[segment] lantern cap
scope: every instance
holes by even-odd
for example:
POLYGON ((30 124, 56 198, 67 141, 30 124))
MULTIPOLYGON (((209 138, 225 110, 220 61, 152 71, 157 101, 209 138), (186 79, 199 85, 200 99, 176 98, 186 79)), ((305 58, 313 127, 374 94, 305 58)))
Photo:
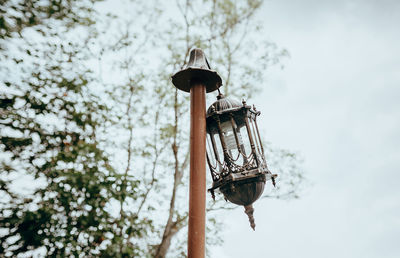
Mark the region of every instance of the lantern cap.
POLYGON ((244 106, 238 101, 234 99, 224 97, 224 95, 220 93, 217 97, 217 101, 216 101, 208 108, 207 112, 207 116, 210 115, 216 111, 221 111, 236 108, 244 106))
POLYGON ((186 92, 190 92, 191 87, 193 82, 197 81, 205 84, 207 93, 218 89, 222 84, 222 80, 216 71, 212 70, 202 49, 195 48, 191 50, 190 55, 189 61, 185 68, 179 71, 172 76, 172 83, 179 89, 186 92))

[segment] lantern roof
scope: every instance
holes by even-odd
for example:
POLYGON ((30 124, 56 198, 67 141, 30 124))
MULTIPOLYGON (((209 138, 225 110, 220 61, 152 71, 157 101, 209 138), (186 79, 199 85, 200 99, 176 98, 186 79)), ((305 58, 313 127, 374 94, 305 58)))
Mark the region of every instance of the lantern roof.
POLYGON ((213 112, 218 111, 222 111, 230 109, 238 108, 244 106, 238 100, 224 97, 224 95, 220 93, 217 97, 217 101, 216 101, 208 108, 207 112, 207 116, 212 114, 213 112))

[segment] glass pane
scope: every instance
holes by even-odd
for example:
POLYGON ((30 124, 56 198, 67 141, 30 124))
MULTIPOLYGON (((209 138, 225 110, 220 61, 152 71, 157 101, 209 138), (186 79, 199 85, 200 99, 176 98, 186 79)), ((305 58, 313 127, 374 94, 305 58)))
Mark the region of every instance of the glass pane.
POLYGON ((233 132, 232 125, 230 121, 225 121, 227 122, 223 122, 221 125, 222 132, 224 136, 225 142, 228 152, 234 149, 237 149, 236 141, 233 132))
POLYGON ((217 152, 218 158, 219 156, 219 161, 222 163, 224 160, 223 150, 222 147, 219 135, 217 134, 213 134, 212 137, 214 137, 215 147, 217 148, 215 148, 217 152))
POLYGON ((239 129, 243 144, 243 147, 242 152, 247 156, 245 157, 249 157, 251 153, 251 147, 248 134, 247 131, 246 126, 243 126, 239 129))
POLYGON ((211 139, 209 134, 207 134, 206 140, 206 144, 207 154, 210 162, 213 167, 216 167, 217 163, 214 151, 212 145, 211 139))
POLYGON ((254 123, 254 120, 253 119, 249 119, 250 121, 251 130, 252 130, 253 139, 256 149, 258 155, 261 155, 262 151, 261 150, 260 140, 257 133, 254 123))

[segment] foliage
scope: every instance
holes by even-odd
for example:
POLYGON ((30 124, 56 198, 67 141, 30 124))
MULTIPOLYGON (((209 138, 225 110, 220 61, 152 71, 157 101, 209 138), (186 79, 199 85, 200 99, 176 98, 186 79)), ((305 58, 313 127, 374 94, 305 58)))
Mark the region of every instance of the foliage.
POLYGON ((109 120, 107 116, 109 110, 92 88, 99 84, 85 62, 91 54, 90 49, 85 46, 94 40, 95 35, 93 30, 88 30, 88 24, 79 25, 81 8, 83 4, 91 5, 90 1, 83 3, 64 2, 66 10, 57 2, 51 2, 52 6, 43 6, 43 1, 32 1, 28 7, 22 3, 9 1, 5 4, 19 14, 41 17, 29 22, 9 22, 18 18, 12 17, 1 17, 7 21, 7 26, 3 27, 2 56, 8 61, 1 64, 0 123, 1 181, 0 252, 8 256, 24 253, 32 255, 31 251, 41 247, 39 253, 54 256, 64 256, 68 255, 81 256, 115 254, 132 256, 141 254, 139 249, 129 245, 121 245, 121 228, 131 236, 143 237, 146 232, 145 228, 151 221, 141 221, 136 217, 129 217, 129 225, 113 214, 113 209, 109 207, 113 200, 123 201, 129 198, 136 198, 137 180, 129 176, 124 176, 114 170, 98 136, 100 127, 109 120), (45 10, 50 14, 44 16, 39 14, 45 10), (60 11, 56 16, 52 9, 60 11))
MULTIPOLYGON (((83 1, 71 0, 60 1, 20 0, 2 0, 0 7, 0 39, 6 39, 22 33, 25 28, 33 27, 40 25, 46 27, 53 26, 52 22, 55 20, 62 21, 66 26, 71 27, 78 25, 89 25, 93 23, 91 16, 94 10, 92 7, 94 1, 87 0, 83 1)), ((36 29, 40 32, 44 33, 44 31, 36 29)))

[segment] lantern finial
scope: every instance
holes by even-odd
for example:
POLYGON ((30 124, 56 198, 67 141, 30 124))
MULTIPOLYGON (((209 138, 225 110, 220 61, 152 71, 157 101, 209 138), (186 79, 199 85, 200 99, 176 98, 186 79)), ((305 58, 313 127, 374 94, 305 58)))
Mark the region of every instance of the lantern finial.
POLYGON ((245 212, 247 215, 249 219, 250 225, 255 232, 255 221, 253 216, 254 210, 253 206, 252 205, 251 203, 250 205, 244 206, 245 210, 245 212))

